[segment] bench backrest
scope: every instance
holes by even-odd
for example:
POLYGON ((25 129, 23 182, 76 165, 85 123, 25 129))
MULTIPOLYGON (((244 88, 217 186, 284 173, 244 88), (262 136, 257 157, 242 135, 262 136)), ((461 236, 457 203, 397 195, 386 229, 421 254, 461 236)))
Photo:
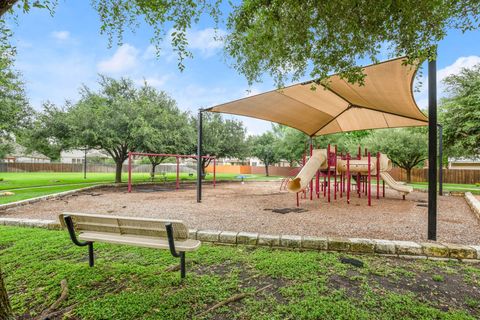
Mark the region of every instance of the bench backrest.
POLYGON ((102 232, 118 234, 145 236, 150 236, 154 237, 167 238, 165 223, 172 223, 174 234, 174 239, 188 239, 188 228, 184 225, 182 221, 177 220, 159 219, 135 217, 104 215, 80 213, 70 213, 66 212, 59 215, 59 219, 62 226, 66 228, 64 217, 67 216, 71 216, 75 226, 75 230, 81 232, 102 232))

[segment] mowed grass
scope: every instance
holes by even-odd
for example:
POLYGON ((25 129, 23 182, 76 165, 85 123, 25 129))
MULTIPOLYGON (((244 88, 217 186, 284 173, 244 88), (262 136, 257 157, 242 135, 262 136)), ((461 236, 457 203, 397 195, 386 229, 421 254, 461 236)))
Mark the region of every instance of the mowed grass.
POLYGON ((187 254, 187 278, 181 282, 178 271, 170 272, 165 269, 178 263, 178 259, 173 258, 168 251, 107 244, 95 244, 96 264, 94 268, 88 268, 86 249, 74 246, 69 240, 67 232, 0 226, 0 261, 15 314, 20 319, 33 319, 50 306, 60 297, 60 282, 65 278, 68 288, 68 297, 58 307, 58 319, 250 319, 258 320, 287 319, 478 319, 480 315, 480 268, 479 264, 467 264, 426 260, 410 260, 373 256, 350 256, 337 253, 284 251, 266 248, 228 247, 203 244, 199 251, 187 254), (209 307, 240 293, 247 293, 244 298, 203 314, 209 307), (354 258, 364 263, 363 268, 342 262, 341 258, 354 258))
MULTIPOLYGON (((478 186, 474 184, 459 184, 443 183, 443 191, 450 192, 470 192, 473 194, 480 194, 480 186, 478 186)), ((409 183, 415 188, 428 190, 428 183, 426 182, 417 182, 413 183, 409 183)))
MULTIPOLYGON (((10 196, 4 196, 0 197, 0 204, 3 204, 50 194, 87 187, 95 184, 114 183, 114 173, 87 173, 87 179, 84 179, 83 173, 27 172, 29 173, 0 173, 0 178, 4 178, 0 183, 0 192, 11 191, 16 195, 10 196)), ((151 182, 150 173, 133 173, 132 177, 133 183, 151 182)), ((154 181, 158 182, 171 181, 176 181, 176 173, 168 173, 166 174, 157 174, 154 181)), ((216 180, 235 180, 239 181, 238 174, 228 174, 220 173, 216 175, 216 180)), ((247 180, 275 180, 280 177, 267 177, 260 175, 245 175, 247 180)), ((196 179, 196 175, 190 175, 186 173, 181 173, 179 177, 181 181, 192 181, 196 179)), ((123 182, 128 182, 128 174, 124 173, 121 178, 123 182)), ((213 178, 213 174, 207 174, 206 180, 210 182, 213 178)))

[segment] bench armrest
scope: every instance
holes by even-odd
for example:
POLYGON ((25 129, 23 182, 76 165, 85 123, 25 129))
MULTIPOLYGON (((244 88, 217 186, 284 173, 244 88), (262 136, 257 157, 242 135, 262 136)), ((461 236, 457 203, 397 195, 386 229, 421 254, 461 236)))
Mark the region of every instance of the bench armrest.
POLYGON ((87 246, 87 245, 92 242, 82 242, 77 239, 75 232, 74 224, 71 216, 67 215, 64 215, 63 218, 67 227, 70 237, 73 243, 78 246, 87 246))
POLYGON ((165 224, 168 239, 169 247, 171 254, 175 257, 179 257, 182 255, 176 251, 175 246, 173 232, 173 227, 171 222, 165 224))

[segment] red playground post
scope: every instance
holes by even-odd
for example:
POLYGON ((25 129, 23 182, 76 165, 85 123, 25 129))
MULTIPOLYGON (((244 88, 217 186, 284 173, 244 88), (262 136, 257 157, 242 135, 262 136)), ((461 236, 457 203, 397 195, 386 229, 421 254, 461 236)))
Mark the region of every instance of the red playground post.
POLYGON ((176 157, 176 188, 178 191, 179 187, 179 157, 176 157))
POLYGON ((327 184, 328 191, 327 189, 328 197, 328 201, 329 203, 331 199, 330 194, 330 187, 331 183, 330 179, 331 175, 330 167, 331 163, 330 158, 331 160, 330 148, 330 144, 328 144, 327 151, 327 181, 328 179, 327 184))
POLYGON ((128 152, 128 190, 129 194, 131 192, 132 184, 131 170, 132 166, 132 156, 131 152, 128 152))
POLYGON ((376 165, 376 199, 379 199, 379 195, 380 181, 380 152, 377 152, 377 157, 376 155, 377 160, 376 165))
MULTIPOLYGON (((310 182, 309 186, 310 188, 310 200, 313 200, 313 179, 311 179, 310 182)), ((311 139, 309 150, 310 148, 310 158, 312 157, 313 153, 313 144, 311 139)))
POLYGON ((371 206, 371 156, 370 152, 367 153, 368 161, 368 178, 367 182, 368 186, 367 185, 368 195, 368 206, 371 206))
POLYGON ((216 158, 213 158, 213 188, 217 187, 216 186, 216 158))
POLYGON ((347 165, 346 171, 347 179, 347 204, 351 203, 350 202, 350 193, 351 183, 350 166, 350 155, 348 152, 346 157, 347 165))

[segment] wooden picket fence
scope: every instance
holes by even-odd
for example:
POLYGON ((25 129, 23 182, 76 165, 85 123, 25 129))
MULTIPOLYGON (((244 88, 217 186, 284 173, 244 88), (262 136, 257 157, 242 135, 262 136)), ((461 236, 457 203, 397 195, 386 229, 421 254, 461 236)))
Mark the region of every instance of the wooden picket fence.
MULTIPOLYGON (((471 184, 480 183, 480 170, 456 169, 443 169, 443 183, 466 184, 471 184)), ((428 182, 428 168, 413 168, 411 174, 411 178, 412 182, 428 182)), ((391 174, 394 179, 398 181, 406 181, 406 171, 400 168, 392 168, 391 174)))

